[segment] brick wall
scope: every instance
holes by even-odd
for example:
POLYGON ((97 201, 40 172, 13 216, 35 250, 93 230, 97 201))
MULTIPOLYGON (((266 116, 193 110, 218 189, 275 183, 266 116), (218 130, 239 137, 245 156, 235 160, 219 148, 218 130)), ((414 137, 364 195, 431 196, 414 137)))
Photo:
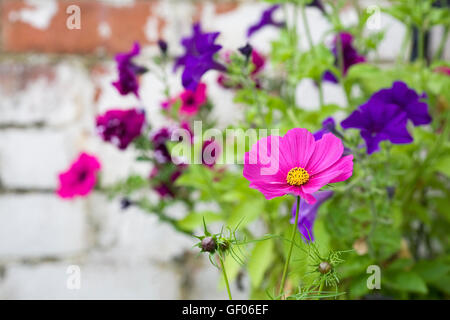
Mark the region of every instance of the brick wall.
MULTIPOLYGON (((104 167, 102 181, 108 185, 132 172, 146 172, 144 167, 134 164, 132 152, 121 152, 111 145, 103 143, 95 134, 94 119, 96 114, 112 107, 130 107, 138 104, 134 97, 121 97, 110 84, 116 76, 112 57, 114 53, 127 50, 136 39, 144 46, 143 61, 157 52, 155 41, 160 37, 168 40, 171 54, 180 53, 179 38, 189 32, 192 21, 201 21, 205 29, 222 31, 219 42, 229 49, 234 49, 245 43, 245 29, 256 20, 265 5, 254 1, 122 0, 59 0, 0 0, 0 95, 0 250, 0 299, 55 298, 133 298, 138 299, 175 298, 226 298, 226 293, 217 287, 220 274, 192 250, 193 240, 175 232, 152 216, 133 208, 125 212, 121 211, 117 202, 109 202, 99 192, 81 200, 63 201, 54 196, 58 172, 65 168, 79 151, 85 150, 99 155, 104 167), (74 4, 81 8, 81 30, 68 30, 66 7, 74 4), (66 285, 69 265, 78 265, 81 269, 81 290, 69 290, 66 285)), ((214 113, 222 126, 239 118, 239 107, 232 105, 232 94, 215 87, 215 73, 208 73, 205 80, 210 84, 209 93, 216 106, 214 113)), ((162 95, 162 85, 151 74, 144 76, 141 89, 142 102, 153 125, 160 126, 163 120, 158 110, 162 95)), ((399 22, 382 15, 382 25, 390 27, 377 58, 389 63, 397 55, 404 30, 399 22)), ((307 13, 310 18, 314 40, 318 43, 329 26, 316 8, 308 8, 307 13)), ((311 83, 305 81, 299 84, 298 95, 304 106, 314 106, 317 96, 311 83)), ((258 33, 254 40, 255 46, 263 52, 269 50, 269 41, 276 36, 276 31, 268 29, 258 33)), ((327 101, 341 103, 344 96, 338 87, 328 84, 325 90, 327 101)), ((169 80, 174 91, 180 89, 179 75, 172 75, 169 80)), ((354 20, 354 14, 348 10, 342 13, 347 24, 354 20)), ((246 297, 246 293, 234 289, 236 297, 246 297)), ((303 36, 301 45, 307 45, 303 36)))

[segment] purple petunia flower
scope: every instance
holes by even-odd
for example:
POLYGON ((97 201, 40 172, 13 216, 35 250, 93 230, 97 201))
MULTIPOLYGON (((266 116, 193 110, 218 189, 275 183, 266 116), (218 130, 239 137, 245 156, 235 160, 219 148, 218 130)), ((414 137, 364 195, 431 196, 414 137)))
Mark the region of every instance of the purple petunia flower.
POLYGON ((180 66, 184 66, 182 77, 182 84, 184 88, 194 91, 205 73, 210 70, 216 70, 223 71, 227 70, 224 66, 214 60, 214 56, 222 47, 221 45, 215 44, 215 39, 219 36, 219 32, 207 33, 202 33, 200 24, 193 24, 193 35, 182 39, 181 43, 185 49, 184 55, 179 57, 176 62, 174 68, 176 71, 180 66))
POLYGON ((314 7, 318 8, 320 11, 325 12, 325 8, 322 2, 320 1, 322 0, 314 0, 308 4, 307 5, 307 6, 314 7))
POLYGON ((428 112, 428 104, 425 102, 419 100, 426 97, 424 94, 420 96, 412 89, 407 86, 403 81, 395 81, 391 88, 382 89, 375 93, 370 99, 372 102, 379 104, 392 104, 396 105, 407 114, 407 118, 411 120, 415 126, 429 124, 432 120, 428 112))
POLYGON ((187 166, 183 164, 182 165, 178 165, 174 167, 168 176, 165 176, 165 173, 167 173, 167 168, 164 170, 160 170, 156 167, 154 167, 150 174, 149 179, 156 182, 153 188, 159 195, 159 196, 163 198, 170 197, 174 197, 178 187, 175 186, 175 181, 180 177, 187 166))
POLYGON ((400 144, 411 143, 413 139, 407 130, 407 119, 406 115, 398 106, 391 104, 384 104, 378 105, 369 101, 356 110, 347 118, 341 122, 341 126, 345 129, 350 128, 360 129, 361 137, 365 140, 367 147, 367 153, 370 154, 379 150, 379 144, 381 141, 388 140, 394 144, 400 144))
POLYGON ((139 43, 135 42, 130 52, 126 53, 121 53, 117 54, 115 58, 119 74, 119 79, 112 83, 117 89, 121 95, 126 95, 129 93, 134 93, 138 98, 139 96, 138 92, 139 86, 137 76, 146 72, 148 70, 144 67, 138 66, 132 62, 132 58, 140 54, 140 48, 139 43))
POLYGON ((264 27, 269 25, 280 28, 285 26, 285 22, 278 22, 274 21, 273 17, 273 13, 281 6, 278 4, 274 5, 263 11, 262 15, 259 21, 255 24, 249 27, 248 31, 247 32, 247 38, 251 37, 254 33, 264 27))
POLYGON ((128 110, 110 110, 102 115, 97 116, 96 123, 97 131, 102 137, 104 141, 112 142, 114 144, 120 149, 126 149, 129 144, 140 134, 145 121, 145 114, 144 110, 134 109, 128 110))
MULTIPOLYGON (((314 224, 317 214, 317 212, 322 203, 331 198, 334 192, 329 190, 325 191, 319 191, 314 193, 314 197, 318 200, 313 204, 309 204, 303 199, 300 200, 300 204, 298 224, 298 228, 300 232, 303 236, 305 242, 310 241, 314 241, 313 228, 314 224)), ((297 202, 295 200, 292 209, 292 216, 291 223, 295 223, 295 218, 297 206, 297 202)))
POLYGON ((412 143, 413 139, 407 129, 407 122, 409 118, 415 126, 427 124, 431 122, 431 118, 428 113, 428 107, 425 102, 419 101, 421 97, 413 90, 407 87, 405 83, 396 80, 391 88, 379 90, 364 104, 357 109, 347 118, 341 122, 341 126, 345 129, 350 128, 360 129, 361 137, 365 140, 367 147, 367 153, 370 154, 378 150, 380 141, 388 140, 394 144, 412 143))
MULTIPOLYGON (((350 33, 342 32, 337 36, 333 40, 332 52, 335 58, 335 65, 338 66, 339 62, 339 47, 338 42, 340 38, 340 40, 342 51, 342 56, 343 62, 342 69, 343 75, 347 74, 348 70, 352 65, 364 62, 366 61, 366 58, 358 53, 356 49, 353 46, 353 37, 350 33)), ((335 75, 330 71, 326 71, 323 76, 323 80, 332 82, 337 83, 337 79, 335 75)))
POLYGON ((157 131, 152 135, 151 140, 153 144, 154 150, 154 154, 155 158, 158 163, 166 163, 171 161, 171 156, 167 147, 166 142, 170 140, 172 132, 169 128, 163 127, 157 131))
POLYGON ((316 140, 320 140, 325 133, 329 133, 330 132, 335 134, 336 136, 335 123, 335 122, 333 118, 331 117, 327 117, 322 123, 322 128, 313 134, 315 139, 316 140))

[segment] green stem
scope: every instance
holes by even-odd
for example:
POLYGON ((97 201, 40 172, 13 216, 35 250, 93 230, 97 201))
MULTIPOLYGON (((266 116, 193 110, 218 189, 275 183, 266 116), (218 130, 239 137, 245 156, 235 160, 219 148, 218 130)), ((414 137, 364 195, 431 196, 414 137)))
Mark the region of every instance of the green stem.
POLYGON ((407 25, 406 28, 405 34, 402 41, 401 49, 397 58, 397 63, 399 64, 404 62, 405 58, 405 51, 407 51, 407 47, 410 41, 411 37, 411 26, 407 25))
POLYGON ((319 79, 318 83, 319 95, 319 102, 321 108, 324 104, 324 100, 323 87, 322 79, 319 79))
POLYGON ((422 27, 419 27, 418 32, 418 57, 420 61, 423 61, 424 57, 424 32, 422 27))
MULTIPOLYGON (((309 22, 308 22, 306 13, 305 8, 305 6, 301 6, 301 14, 303 23, 307 37, 308 42, 310 49, 315 57, 316 54, 315 49, 311 33, 309 26, 309 22)), ((322 78, 318 79, 319 96, 319 100, 320 106, 324 106, 324 97, 323 93, 322 78)))
POLYGON ((229 300, 232 300, 232 297, 230 288, 226 271, 225 267, 224 262, 221 256, 219 254, 219 257, 221 265, 222 271, 224 278, 228 294, 229 300))
POLYGON ((280 295, 284 292, 284 288, 286 279, 287 272, 289 265, 291 257, 293 246, 297 228, 299 215, 300 201, 300 196, 298 196, 297 199, 297 204, 296 211, 295 222, 292 227, 292 232, 291 236, 290 245, 287 258, 285 263, 283 272, 279 291, 279 295, 280 295))
POLYGON ((319 287, 317 294, 318 295, 317 300, 320 300, 320 295, 323 289, 324 283, 326 281, 322 281, 319 287))
POLYGON ((312 37, 310 30, 309 25, 306 14, 305 7, 306 6, 302 6, 301 8, 301 12, 302 18, 303 23, 307 37, 308 42, 310 47, 310 50, 315 50, 314 47, 312 37))
POLYGON ((440 43, 436 52, 434 56, 433 55, 433 60, 441 59, 442 57, 443 50, 448 39, 448 35, 450 30, 449 26, 446 26, 444 30, 443 35, 441 39, 440 43))

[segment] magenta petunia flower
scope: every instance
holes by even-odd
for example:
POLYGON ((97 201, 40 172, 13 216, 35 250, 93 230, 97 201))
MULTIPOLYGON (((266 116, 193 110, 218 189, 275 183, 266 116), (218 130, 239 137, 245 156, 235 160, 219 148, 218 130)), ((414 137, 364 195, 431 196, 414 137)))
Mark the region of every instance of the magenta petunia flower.
POLYGON ((159 195, 159 196, 163 198, 170 197, 175 197, 177 189, 175 182, 182 174, 187 165, 182 164, 178 165, 169 172, 167 168, 160 170, 156 167, 154 167, 150 174, 149 179, 150 179, 156 182, 153 188, 159 195))
POLYGON ((197 114, 200 108, 207 100, 206 95, 206 84, 200 82, 197 87, 194 91, 187 89, 180 94, 180 98, 182 103, 180 109, 180 113, 190 116, 197 114))
POLYGON ((316 200, 312 194, 328 184, 346 180, 352 175, 353 167, 353 155, 342 156, 344 149, 342 141, 331 133, 324 134, 322 138, 316 141, 313 135, 307 129, 295 128, 288 131, 283 137, 271 136, 263 138, 253 145, 250 151, 245 154, 243 174, 246 179, 250 181, 250 187, 258 190, 263 193, 267 200, 288 194, 299 196, 304 199, 310 204, 314 204, 316 200))
POLYGON ((172 158, 166 144, 171 138, 172 132, 169 128, 163 127, 157 131, 152 134, 151 139, 152 144, 153 144, 155 160, 159 163, 166 163, 171 162, 172 158))
MULTIPOLYGON (((251 66, 251 71, 250 75, 252 80, 255 82, 257 87, 259 87, 258 75, 264 68, 266 63, 266 59, 263 55, 253 48, 251 48, 251 52, 248 53, 250 58, 251 66)), ((224 88, 228 88, 241 89, 242 85, 241 84, 233 85, 230 82, 230 80, 226 73, 221 73, 217 79, 217 83, 224 88)), ((226 52, 223 57, 227 64, 231 63, 231 57, 230 59, 231 52, 226 52)), ((242 48, 238 49, 241 51, 242 48)))
POLYGON ((95 186, 97 182, 97 172, 101 169, 101 165, 96 157, 83 152, 78 157, 71 165, 69 169, 59 175, 59 187, 57 191, 58 196, 62 198, 73 198, 77 196, 85 196, 89 194, 95 186))
POLYGON ((123 110, 114 110, 109 110, 102 115, 97 116, 96 123, 98 133, 102 136, 103 140, 113 143, 121 150, 126 149, 129 144, 138 136, 141 134, 141 131, 145 122, 145 111, 137 109, 123 110))
POLYGON ((218 143, 217 143, 213 140, 207 140, 203 142, 202 149, 201 160, 202 158, 202 164, 210 168, 214 167, 221 152, 221 148, 218 143))
POLYGON ((439 66, 433 69, 435 70, 432 71, 439 73, 445 74, 449 76, 450 76, 450 67, 446 66, 439 66))
POLYGON ((132 49, 127 53, 120 53, 116 55, 115 59, 117 63, 117 67, 119 75, 119 79, 112 83, 117 89, 121 95, 126 95, 129 93, 134 93, 139 98, 138 88, 139 90, 139 85, 137 76, 146 72, 148 70, 144 67, 138 66, 132 62, 132 59, 140 53, 140 48, 139 43, 135 42, 132 49))
MULTIPOLYGON (((339 62, 338 41, 340 40, 342 51, 343 75, 346 75, 348 71, 351 66, 356 64, 365 62, 367 60, 363 55, 359 54, 355 47, 353 45, 353 38, 352 34, 345 32, 341 32, 334 38, 333 42, 333 46, 331 50, 335 58, 335 65, 338 66, 339 62)), ((323 80, 333 82, 337 84, 338 80, 334 74, 330 71, 326 71, 323 75, 323 80)))

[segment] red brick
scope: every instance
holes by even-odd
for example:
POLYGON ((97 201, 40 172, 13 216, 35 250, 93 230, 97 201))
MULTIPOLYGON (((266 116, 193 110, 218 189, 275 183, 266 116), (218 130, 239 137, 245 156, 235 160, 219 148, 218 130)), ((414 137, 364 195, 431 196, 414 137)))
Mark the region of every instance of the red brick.
POLYGON ((238 8, 239 5, 238 2, 232 1, 228 1, 230 2, 219 2, 216 4, 215 5, 215 13, 218 14, 223 14, 231 12, 238 8))
MULTIPOLYGON (((137 0, 133 5, 119 7, 98 1, 86 0, 79 0, 75 1, 63 0, 58 1, 58 10, 51 20, 49 27, 43 31, 21 21, 11 21, 10 16, 11 12, 27 7, 23 0, 4 0, 0 3, 1 7, 2 35, 3 49, 10 52, 33 52, 56 53, 80 53, 84 54, 95 53, 102 48, 111 53, 128 50, 134 41, 138 41, 143 44, 150 44, 144 33, 148 18, 155 13, 155 7, 158 1, 148 0, 137 0), (81 10, 81 29, 67 30, 66 21, 69 16, 66 12, 66 7, 73 4, 79 6, 81 10), (98 30, 102 22, 107 23, 111 31, 110 37, 105 38, 101 37, 98 30)), ((157 18, 158 34, 161 34, 164 22, 161 18, 157 18)))

